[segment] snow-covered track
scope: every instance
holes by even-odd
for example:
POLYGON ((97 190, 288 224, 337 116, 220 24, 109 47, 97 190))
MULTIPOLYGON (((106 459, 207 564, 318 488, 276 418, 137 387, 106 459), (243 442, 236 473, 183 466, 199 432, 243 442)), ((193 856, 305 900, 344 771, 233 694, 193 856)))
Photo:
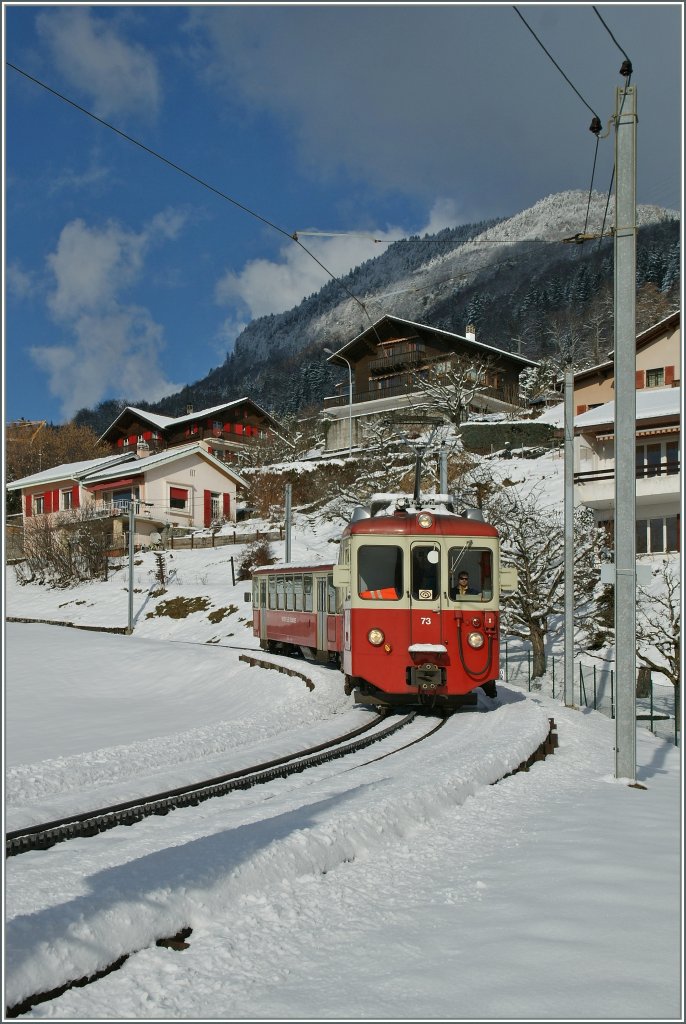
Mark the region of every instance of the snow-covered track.
POLYGON ((245 789, 299 772, 357 751, 391 735, 411 722, 417 714, 413 711, 401 718, 397 717, 384 728, 375 728, 389 716, 381 714, 359 728, 326 742, 274 760, 164 792, 13 831, 6 834, 6 857, 12 856, 32 850, 44 850, 66 840, 92 836, 121 825, 131 825, 151 815, 165 815, 176 808, 196 805, 211 798, 224 795, 234 790, 245 789))

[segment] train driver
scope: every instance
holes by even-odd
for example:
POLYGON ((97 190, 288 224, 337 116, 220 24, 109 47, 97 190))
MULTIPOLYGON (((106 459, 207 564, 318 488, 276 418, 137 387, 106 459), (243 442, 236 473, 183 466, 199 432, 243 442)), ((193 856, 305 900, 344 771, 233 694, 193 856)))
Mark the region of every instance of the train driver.
POLYGON ((457 587, 454 594, 452 595, 453 599, 457 598, 466 597, 472 595, 478 595, 479 591, 471 587, 468 573, 465 570, 461 570, 458 575, 457 582, 457 587))

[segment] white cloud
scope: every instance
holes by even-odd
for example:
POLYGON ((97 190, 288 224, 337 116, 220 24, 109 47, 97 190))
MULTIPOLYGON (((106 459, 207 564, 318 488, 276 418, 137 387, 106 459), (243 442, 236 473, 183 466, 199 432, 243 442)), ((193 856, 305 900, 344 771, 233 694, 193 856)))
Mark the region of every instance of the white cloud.
POLYGON ((173 209, 159 212, 138 234, 112 221, 103 227, 91 227, 81 219, 70 222, 63 228, 55 251, 48 256, 47 262, 56 283, 47 298, 48 308, 54 319, 73 335, 73 345, 34 346, 29 350, 33 361, 49 374, 51 392, 61 399, 63 416, 70 417, 80 408, 93 405, 112 394, 134 400, 143 398, 152 401, 178 390, 180 386, 168 380, 160 365, 161 354, 164 347, 163 331, 147 310, 122 298, 121 294, 138 283, 143 274, 146 255, 154 244, 175 239, 183 227, 186 215, 173 209))
POLYGON ((6 272, 6 279, 8 292, 18 298, 22 299, 30 297, 34 293, 35 283, 33 273, 24 271, 16 264, 7 265, 6 272))
MULTIPOLYGON (((385 248, 373 239, 392 240, 415 234, 431 234, 460 222, 456 205, 451 199, 438 199, 430 211, 427 224, 418 231, 393 226, 373 231, 327 236, 309 235, 306 229, 299 233, 302 246, 292 242, 283 245, 276 260, 258 259, 250 261, 239 272, 227 271, 215 285, 215 298, 218 304, 234 306, 247 313, 247 319, 284 311, 296 305, 305 297, 319 290, 331 278, 302 247, 303 246, 333 274, 337 277, 343 276, 359 264, 382 253, 385 248)), ((225 322, 222 334, 226 340, 233 341, 244 327, 246 317, 238 313, 225 322)))
POLYGON ((121 36, 112 22, 93 15, 88 8, 66 7, 60 9, 42 12, 36 19, 38 33, 50 49, 55 65, 68 83, 92 98, 96 113, 103 117, 125 113, 156 113, 160 102, 160 84, 156 61, 153 55, 140 44, 129 42, 121 36))

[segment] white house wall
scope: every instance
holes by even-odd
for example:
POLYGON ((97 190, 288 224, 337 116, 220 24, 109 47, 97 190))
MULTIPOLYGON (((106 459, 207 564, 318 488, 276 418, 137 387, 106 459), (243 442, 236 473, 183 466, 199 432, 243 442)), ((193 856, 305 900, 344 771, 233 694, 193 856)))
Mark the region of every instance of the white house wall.
POLYGON ((230 494, 230 519, 236 521, 236 483, 196 453, 172 462, 147 469, 140 496, 143 501, 153 503, 152 516, 173 526, 202 528, 204 524, 204 495, 206 491, 222 495, 226 493, 230 494), (170 487, 176 487, 188 490, 190 497, 190 512, 170 508, 170 487))

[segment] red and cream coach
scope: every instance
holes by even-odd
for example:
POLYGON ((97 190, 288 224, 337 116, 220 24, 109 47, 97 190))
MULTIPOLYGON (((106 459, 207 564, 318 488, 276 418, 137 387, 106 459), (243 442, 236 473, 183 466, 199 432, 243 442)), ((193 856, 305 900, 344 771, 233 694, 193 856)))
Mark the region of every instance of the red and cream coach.
POLYGON ((374 515, 367 509, 357 508, 341 539, 338 563, 311 567, 270 567, 254 572, 254 633, 260 636, 261 646, 271 650, 299 648, 306 656, 328 661, 339 657, 347 693, 354 693, 358 702, 383 706, 423 704, 450 709, 476 704, 479 687, 493 698, 499 671, 500 647, 500 591, 516 587, 516 570, 501 566, 498 531, 474 509, 458 516, 444 505, 400 497, 390 510, 374 515))

